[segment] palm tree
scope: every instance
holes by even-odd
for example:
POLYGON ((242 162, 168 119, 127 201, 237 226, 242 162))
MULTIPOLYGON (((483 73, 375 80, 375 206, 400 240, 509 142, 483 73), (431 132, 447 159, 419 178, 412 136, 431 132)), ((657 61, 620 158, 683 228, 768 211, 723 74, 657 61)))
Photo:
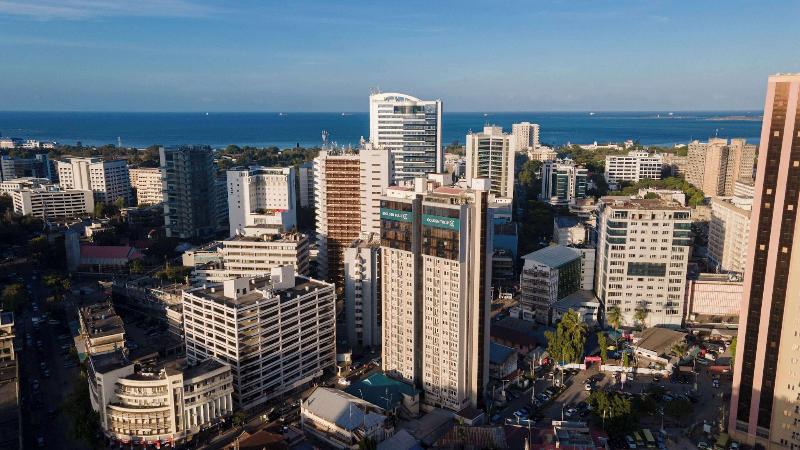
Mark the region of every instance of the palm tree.
POLYGON ((647 310, 644 308, 636 308, 634 316, 634 320, 638 323, 642 330, 644 330, 645 326, 645 321, 647 317, 647 310))
POLYGON ((611 325, 614 330, 618 330, 622 322, 622 316, 620 308, 616 306, 612 306, 608 311, 607 316, 607 323, 611 325))

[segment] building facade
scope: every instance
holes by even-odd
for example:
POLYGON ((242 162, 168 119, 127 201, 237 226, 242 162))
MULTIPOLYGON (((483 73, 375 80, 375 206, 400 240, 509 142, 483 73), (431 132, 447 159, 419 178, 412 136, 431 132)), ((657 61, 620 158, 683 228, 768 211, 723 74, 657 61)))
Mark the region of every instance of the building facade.
POLYGON ((210 237, 219 230, 219 211, 216 180, 216 169, 211 148, 207 146, 179 146, 160 149, 160 160, 163 184, 165 225, 167 237, 175 237, 183 239, 210 237))
POLYGON ((491 214, 487 212, 489 180, 475 179, 470 189, 440 187, 429 189, 425 181, 418 178, 414 188, 390 187, 381 202, 381 295, 383 370, 420 387, 424 393, 424 403, 457 411, 469 406, 481 406, 488 377, 489 328, 491 260, 491 214))
POLYGON ((650 154, 646 152, 638 151, 633 151, 625 155, 607 155, 605 163, 605 178, 608 183, 629 182, 635 183, 643 179, 661 179, 661 174, 663 161, 661 154, 650 154))
POLYGON ((750 212, 752 199, 743 199, 739 197, 731 198, 711 198, 711 217, 708 227, 708 255, 711 263, 715 265, 720 271, 733 272, 742 274, 746 271, 747 253, 750 223, 750 212))
POLYGON ((335 298, 334 285, 296 275, 290 265, 273 269, 269 277, 230 279, 218 284, 190 289, 183 292, 184 329, 186 344, 186 354, 190 363, 211 358, 224 362, 231 366, 233 378, 233 399, 238 408, 246 409, 254 407, 302 386, 322 376, 324 370, 334 368, 336 361, 335 298))
POLYGON ((566 206, 575 200, 586 197, 588 177, 588 169, 575 165, 574 161, 568 159, 563 160, 547 161, 542 164, 542 179, 541 200, 555 206, 566 206))
POLYGON ((708 196, 733 196, 734 184, 738 179, 751 180, 754 175, 755 166, 756 146, 748 143, 743 139, 733 139, 711 138, 707 142, 693 141, 688 145, 688 162, 686 170, 686 180, 704 192, 708 196))
POLYGON ((151 205, 160 204, 164 199, 162 176, 160 168, 129 168, 128 172, 130 179, 130 183, 135 193, 137 205, 151 205))
POLYGON ((282 231, 290 231, 297 227, 296 171, 294 167, 280 168, 269 168, 258 166, 251 166, 247 168, 235 168, 227 171, 226 187, 228 210, 228 219, 231 237, 243 233, 245 227, 255 225, 275 225, 282 231))
POLYGON ((84 190, 89 190, 94 193, 95 201, 106 204, 113 204, 121 197, 127 206, 131 204, 131 187, 127 163, 123 160, 105 160, 96 157, 84 158, 71 157, 64 161, 56 161, 60 187, 65 189, 84 190))
POLYGON ((501 127, 491 126, 485 126, 482 133, 471 133, 466 136, 466 178, 468 185, 474 178, 485 178, 491 180, 491 193, 497 197, 513 198, 514 191, 515 155, 511 145, 512 137, 504 132, 501 127))
POLYGON ((371 234, 364 234, 344 250, 344 288, 345 312, 348 335, 348 343, 355 348, 378 348, 381 342, 380 279, 380 234, 371 234))
POLYGON ((12 157, 5 155, 0 156, 0 181, 6 181, 25 177, 42 178, 46 178, 52 181, 58 179, 55 175, 47 153, 33 155, 35 158, 22 158, 12 157))
POLYGON ((314 208, 314 168, 313 161, 309 161, 303 163, 298 166, 298 182, 299 186, 298 193, 298 199, 299 207, 304 208, 314 208))
POLYGON ((512 152, 518 152, 533 151, 539 148, 540 144, 539 137, 540 126, 538 124, 527 122, 518 123, 512 124, 511 143, 510 142, 512 152))
POLYGON ((411 178, 429 173, 440 173, 443 169, 442 132, 441 128, 442 118, 442 100, 425 101, 402 93, 372 93, 370 97, 370 141, 376 146, 390 152, 394 158, 395 178, 411 178))
POLYGON ((94 210, 94 196, 91 190, 62 190, 52 187, 42 187, 38 188, 26 188, 12 191, 7 194, 11 196, 15 213, 50 220, 80 217, 92 214, 94 210))
POLYGON ((378 236, 380 232, 380 199, 393 177, 393 161, 392 154, 384 149, 374 146, 370 143, 365 143, 359 151, 360 167, 359 171, 360 183, 361 233, 373 233, 378 236))
POLYGON ((520 278, 520 303, 525 317, 529 317, 542 324, 549 324, 551 320, 551 308, 559 300, 581 289, 582 285, 582 273, 583 255, 579 250, 569 247, 557 245, 547 247, 523 256, 524 263, 520 278))
POLYGON ((637 324, 643 314, 644 324, 648 327, 658 326, 680 327, 683 317, 685 281, 692 243, 691 224, 691 210, 676 203, 658 199, 625 199, 617 197, 603 197, 599 203, 597 261, 595 291, 605 307, 607 318, 610 308, 619 308, 624 325, 631 326, 637 324))
POLYGON ((800 194, 800 74, 770 76, 768 80, 762 127, 748 248, 743 299, 740 314, 729 422, 729 431, 735 439, 758 448, 800 448, 800 360, 797 355, 800 344, 800 247, 800 227, 796 226, 800 211, 798 201, 800 194))

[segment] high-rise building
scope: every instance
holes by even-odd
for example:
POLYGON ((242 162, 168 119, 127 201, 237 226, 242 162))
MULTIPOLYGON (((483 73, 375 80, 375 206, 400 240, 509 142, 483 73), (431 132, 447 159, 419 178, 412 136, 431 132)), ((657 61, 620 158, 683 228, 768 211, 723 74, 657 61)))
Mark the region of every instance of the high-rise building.
POLYGON ((304 208, 314 208, 314 172, 313 161, 309 161, 301 164, 298 167, 299 197, 299 207, 304 208))
POLYGON ((800 73, 769 76, 762 126, 746 265, 743 300, 741 305, 728 430, 736 440, 763 449, 800 449, 800 362, 798 355, 800 344, 800 247, 800 228, 797 224, 800 213, 798 198, 800 194, 800 73))
POLYGON ((162 176, 160 168, 129 168, 130 183, 135 193, 137 205, 151 205, 160 204, 164 199, 162 176))
POLYGON ((167 236, 184 239, 195 238, 206 238, 212 236, 219 229, 219 211, 216 175, 216 171, 211 147, 187 145, 160 149, 160 161, 164 190, 164 213, 167 236))
POLYGON ((323 279, 330 280, 340 287, 343 279, 343 254, 346 247, 359 236, 361 223, 361 210, 360 206, 361 188, 360 180, 361 162, 357 152, 338 150, 321 151, 314 161, 314 166, 316 229, 316 238, 319 251, 317 259, 317 276, 323 279))
POLYGON ((683 312, 683 303, 689 257, 692 243, 691 228, 691 209, 678 203, 659 199, 630 199, 618 197, 603 197, 599 204, 597 260, 595 291, 608 312, 612 308, 619 308, 624 324, 632 326, 642 319, 647 328, 659 325, 675 327, 681 327, 683 312))
POLYGON ((726 139, 712 138, 706 142, 692 141, 688 146, 688 162, 686 168, 686 180, 703 191, 708 197, 733 195, 734 186, 736 181, 741 179, 748 180, 753 178, 755 164, 756 146, 748 143, 743 139, 732 139, 729 143, 726 139))
POLYGON ((567 159, 544 162, 542 166, 542 179, 541 200, 556 206, 567 206, 576 199, 582 198, 586 197, 588 174, 587 169, 581 166, 577 166, 573 160, 567 159))
POLYGON ((344 250, 344 288, 345 312, 348 335, 348 342, 352 348, 375 348, 380 346, 381 333, 380 328, 380 234, 364 234, 344 250))
POLYGON ((5 155, 0 156, 0 181, 5 181, 24 177, 47 178, 52 181, 57 180, 57 176, 55 176, 47 154, 35 154, 33 158, 22 158, 12 157, 5 155))
POLYGON ((303 386, 322 376, 325 369, 334 369, 336 362, 335 298, 334 285, 296 275, 290 265, 273 269, 268 277, 228 279, 221 284, 208 285, 183 291, 183 307, 186 354, 190 363, 211 358, 230 364, 233 376, 233 400, 240 409, 250 409, 303 386))
POLYGON ((380 198, 392 179, 393 167, 391 153, 365 142, 360 149, 335 149, 322 151, 314 161, 315 167, 314 179, 315 183, 316 220, 317 242, 319 247, 318 264, 318 275, 341 286, 343 270, 343 253, 345 248, 362 233, 380 233, 380 198))
POLYGON ((475 178, 471 189, 448 187, 429 189, 424 179, 417 179, 414 188, 390 187, 381 202, 381 295, 383 370, 419 386, 424 391, 424 403, 456 411, 469 406, 481 406, 488 378, 489 318, 491 299, 491 214, 487 211, 489 180, 475 178))
POLYGON ((35 179, 30 178, 6 181, 0 184, 0 193, 11 197, 15 214, 27 215, 48 220, 82 217, 94 212, 94 196, 91 190, 63 189, 53 185, 46 179, 35 179))
POLYGON ((245 227, 255 225, 275 225, 282 231, 290 231, 297 226, 296 172, 294 167, 280 168, 269 168, 258 166, 251 166, 247 168, 234 168, 227 171, 227 189, 228 219, 231 236, 243 233, 245 227))
POLYGON ((106 160, 96 157, 85 158, 70 157, 65 161, 57 161, 59 183, 63 189, 90 190, 94 193, 96 203, 113 204, 121 197, 127 205, 131 204, 131 187, 126 160, 106 160))
POLYGON ((538 124, 526 122, 512 124, 511 143, 511 148, 512 152, 522 152, 536 150, 540 146, 539 135, 540 127, 538 124))
POLYGON ((442 172, 444 160, 442 145, 442 100, 425 101, 402 93, 372 93, 370 97, 370 140, 375 146, 391 152, 394 158, 395 178, 407 178, 432 173, 442 172))
POLYGON ((731 198, 711 198, 711 219, 708 226, 708 256, 712 263, 716 265, 719 270, 744 274, 746 267, 752 198, 747 199, 735 196, 731 198))
POLYGON ((608 183, 616 183, 624 181, 636 183, 643 179, 661 179, 662 161, 662 156, 659 154, 650 154, 646 152, 638 151, 633 151, 625 155, 607 155, 605 163, 605 178, 608 183))
POLYGON ((513 198, 514 188, 514 175, 515 155, 511 147, 511 136, 504 133, 501 127, 491 126, 486 126, 482 133, 471 133, 466 136, 466 155, 467 159, 466 170, 467 183, 476 178, 485 178, 491 181, 491 193, 498 197, 513 198))

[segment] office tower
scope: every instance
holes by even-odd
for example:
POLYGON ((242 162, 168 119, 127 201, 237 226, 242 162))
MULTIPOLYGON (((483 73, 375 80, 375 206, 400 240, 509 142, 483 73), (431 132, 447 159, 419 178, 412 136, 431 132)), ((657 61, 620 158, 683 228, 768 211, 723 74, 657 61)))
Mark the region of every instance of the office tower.
POLYGON ((605 178, 608 183, 617 183, 623 181, 635 183, 643 179, 661 179, 662 157, 660 154, 650 154, 646 152, 638 151, 633 151, 625 155, 607 155, 605 165, 605 178))
POLYGON ((114 160, 108 161, 95 157, 86 158, 68 157, 66 161, 56 161, 60 186, 65 189, 90 190, 94 193, 96 203, 113 204, 121 197, 127 205, 131 204, 131 188, 127 164, 125 160, 114 160))
POLYGON ((425 101, 405 94, 395 93, 372 93, 370 97, 370 141, 375 145, 391 152, 394 158, 396 178, 408 178, 431 173, 437 173, 443 170, 442 128, 442 100, 425 101))
POLYGON ((299 195, 299 206, 302 208, 314 208, 314 172, 313 161, 301 163, 298 167, 299 195))
POLYGON ((524 264, 520 277, 520 302, 525 318, 529 317, 538 322, 544 324, 550 324, 552 306, 558 301, 582 288, 582 276, 583 254, 577 249, 560 245, 554 245, 536 251, 522 257, 524 264))
POLYGON ((344 288, 345 312, 348 335, 348 342, 352 348, 379 348, 381 341, 380 324, 381 320, 380 307, 380 234, 363 234, 344 251, 344 288))
POLYGON ((674 202, 658 199, 625 199, 618 197, 603 197, 599 205, 597 259, 597 269, 595 291, 608 312, 609 308, 619 308, 625 325, 632 326, 636 324, 637 310, 644 314, 644 323, 647 327, 662 326, 680 327, 683 315, 683 303, 688 261, 692 244, 691 227, 691 209, 674 202))
POLYGON ((555 206, 567 206, 576 199, 583 198, 586 196, 588 172, 584 167, 575 165, 574 161, 569 159, 544 162, 542 166, 542 179, 541 200, 555 206))
POLYGON ((55 178, 47 153, 33 155, 35 158, 24 158, 12 157, 5 155, 0 156, 0 181, 5 181, 14 179, 27 177, 40 178, 49 178, 52 182, 55 178))
POLYGON ((255 225, 263 225, 276 226, 281 231, 290 231, 297 226, 296 172, 294 167, 280 168, 269 168, 258 166, 251 166, 247 168, 240 167, 228 170, 226 185, 230 236, 243 233, 245 227, 255 225))
POLYGON ((219 228, 219 210, 217 197, 216 168, 213 161, 212 148, 205 146, 184 145, 186 146, 160 148, 160 161, 164 190, 164 212, 167 237, 174 237, 185 239, 211 237, 219 228))
POLYGON ((540 147, 539 134, 540 126, 537 124, 526 122, 512 124, 512 129, 511 148, 512 152, 524 152, 530 150, 534 151, 540 147))
POLYGON ((488 379, 489 317, 491 298, 491 214, 487 211, 489 180, 475 179, 471 189, 441 187, 430 189, 424 179, 417 179, 414 188, 390 187, 381 202, 381 270, 383 370, 414 384, 423 390, 425 403, 455 411, 470 406, 480 406, 488 379))
POLYGON ((273 268, 286 265, 292 266, 299 275, 309 276, 309 237, 305 234, 294 232, 282 233, 266 232, 259 227, 246 227, 244 233, 219 242, 214 250, 187 252, 184 257, 184 264, 194 267, 192 278, 194 282, 220 282, 232 278, 263 276, 268 275, 273 268))
POLYGON ((797 355, 800 344, 800 257, 800 229, 797 225, 800 189, 800 74, 769 76, 763 119, 748 247, 743 300, 741 306, 728 430, 736 440, 760 448, 800 448, 800 395, 800 360, 797 355))
POLYGON ((129 168, 130 183, 135 193, 137 205, 153 205, 162 203, 164 199, 163 184, 161 170, 158 168, 129 168))
POLYGON ((94 197, 92 192, 88 190, 62 190, 52 186, 45 187, 24 188, 10 192, 15 213, 22 215, 28 215, 47 220, 85 217, 94 212, 94 197))
POLYGON ((316 237, 319 250, 318 257, 318 277, 332 281, 338 286, 342 286, 343 262, 343 251, 359 235, 361 223, 360 192, 361 187, 360 180, 361 162, 357 152, 341 150, 320 151, 314 162, 316 237))
POLYGON ((476 178, 488 178, 491 183, 491 193, 496 196, 508 198, 513 198, 514 190, 514 173, 515 155, 511 147, 511 137, 503 132, 501 127, 486 126, 482 133, 471 133, 466 136, 466 175, 467 183, 476 178))
POLYGON ((715 265, 718 270, 743 274, 746 270, 747 252, 750 222, 750 212, 752 205, 752 198, 731 197, 733 198, 711 198, 711 219, 708 226, 708 255, 711 263, 715 265))
POLYGON ((314 161, 315 167, 314 179, 315 183, 316 221, 317 241, 319 249, 318 262, 318 275, 322 278, 335 282, 337 286, 342 286, 343 262, 343 251, 361 233, 380 233, 380 198, 392 178, 392 157, 390 153, 369 143, 364 143, 360 149, 334 149, 322 151, 314 161))
POLYGON ((732 196, 736 180, 746 180, 753 179, 756 149, 755 145, 749 144, 743 139, 732 139, 729 143, 726 139, 712 138, 705 142, 693 141, 688 146, 688 161, 686 171, 686 180, 703 191, 708 196, 732 196))
POLYGON ((241 278, 225 280, 222 284, 208 285, 183 291, 183 308, 187 359, 191 363, 211 358, 230 364, 233 375, 233 399, 240 410, 252 408, 301 387, 322 376, 324 370, 335 368, 336 361, 335 298, 334 285, 296 275, 292 267, 284 266, 272 269, 270 276, 259 278, 241 278))
POLYGON ((376 147, 369 143, 365 143, 359 151, 360 165, 359 175, 360 179, 361 232, 379 235, 380 231, 380 199, 393 177, 392 155, 384 149, 376 147))

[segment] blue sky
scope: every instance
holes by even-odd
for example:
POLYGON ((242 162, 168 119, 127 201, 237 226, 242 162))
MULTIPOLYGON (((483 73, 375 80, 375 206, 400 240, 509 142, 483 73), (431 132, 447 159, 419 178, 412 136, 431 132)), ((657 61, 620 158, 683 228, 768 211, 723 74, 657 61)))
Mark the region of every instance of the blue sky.
POLYGON ((768 73, 800 71, 800 1, 665 1, 651 0, 477 1, 418 0, 391 1, 245 1, 209 2, 198 0, 0 0, 0 110, 181 111, 366 111, 369 90, 400 91, 426 98, 441 98, 449 111, 655 110, 761 109, 768 73))

